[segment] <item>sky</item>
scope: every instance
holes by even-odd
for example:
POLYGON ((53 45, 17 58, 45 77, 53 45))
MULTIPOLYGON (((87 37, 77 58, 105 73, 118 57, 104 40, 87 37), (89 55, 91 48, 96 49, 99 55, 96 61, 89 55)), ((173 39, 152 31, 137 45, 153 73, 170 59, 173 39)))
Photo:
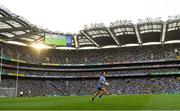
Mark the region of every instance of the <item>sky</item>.
POLYGON ((32 23, 38 26, 54 31, 58 31, 66 33, 77 33, 81 30, 83 29, 85 24, 89 25, 92 23, 105 23, 106 26, 109 26, 110 22, 112 22, 118 20, 131 20, 135 23, 136 23, 138 19, 144 19, 147 17, 161 17, 163 21, 164 20, 168 20, 168 16, 180 15, 180 0, 0 0, 0 4, 5 6, 7 8, 12 12, 18 15, 22 16, 27 19, 32 23))

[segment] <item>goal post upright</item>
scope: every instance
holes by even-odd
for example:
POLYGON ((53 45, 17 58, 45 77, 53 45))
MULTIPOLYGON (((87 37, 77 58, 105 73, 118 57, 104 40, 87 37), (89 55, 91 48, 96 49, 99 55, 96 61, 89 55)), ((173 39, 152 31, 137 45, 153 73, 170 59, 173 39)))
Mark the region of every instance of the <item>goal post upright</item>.
POLYGON ((2 66, 3 58, 2 60, 3 56, 3 47, 1 47, 1 61, 0 74, 0 83, 1 85, 2 73, 2 66))
POLYGON ((19 67, 19 51, 18 54, 18 59, 17 64, 16 77, 16 97, 18 97, 18 81, 19 77, 18 79, 19 67))

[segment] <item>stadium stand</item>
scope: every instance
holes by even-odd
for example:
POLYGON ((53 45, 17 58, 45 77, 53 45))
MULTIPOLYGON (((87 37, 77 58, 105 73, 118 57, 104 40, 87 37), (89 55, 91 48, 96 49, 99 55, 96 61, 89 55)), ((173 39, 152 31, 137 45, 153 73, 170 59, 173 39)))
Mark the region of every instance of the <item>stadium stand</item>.
POLYGON ((37 50, 33 49, 30 47, 28 48, 24 46, 16 46, 9 44, 2 44, 1 47, 3 47, 4 51, 4 56, 11 57, 9 58, 17 59, 18 55, 18 52, 20 52, 19 55, 21 59, 29 63, 44 63, 65 64, 87 64, 108 63, 117 63, 142 61, 164 60, 171 60, 176 59, 178 55, 176 54, 175 50, 178 49, 179 51, 179 44, 157 45, 146 46, 138 47, 132 47, 116 48, 112 49, 92 50, 77 50, 79 51, 74 50, 70 50, 64 51, 53 49, 44 49, 39 52, 37 50))
MULTIPOLYGON (((23 92, 24 92, 24 96, 49 96, 70 95, 90 95, 95 91, 95 87, 94 85, 96 84, 97 80, 93 79, 68 79, 64 80, 56 79, 48 79, 26 78, 20 78, 19 81, 18 91, 23 92)), ((114 78, 108 79, 110 85, 109 89, 112 94, 151 94, 170 93, 179 93, 180 89, 179 88, 179 79, 176 77, 135 77, 127 78, 121 77, 123 78, 114 78)), ((2 81, 1 86, 6 87, 15 87, 16 82, 16 78, 5 77, 7 78, 2 79, 2 81)), ((17 95, 20 96, 20 93, 17 95)))

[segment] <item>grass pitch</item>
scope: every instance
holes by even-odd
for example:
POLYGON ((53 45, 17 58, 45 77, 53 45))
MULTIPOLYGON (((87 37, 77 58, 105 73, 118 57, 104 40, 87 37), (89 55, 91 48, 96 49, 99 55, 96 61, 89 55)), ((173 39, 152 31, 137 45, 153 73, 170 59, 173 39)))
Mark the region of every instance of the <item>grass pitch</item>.
POLYGON ((72 96, 52 97, 34 97, 14 98, 0 98, 0 110, 51 110, 129 110, 133 109, 138 110, 180 110, 180 94, 162 94, 158 95, 128 95, 124 96, 110 95, 104 96, 102 101, 99 100, 99 98, 96 98, 94 102, 90 101, 91 96, 72 96))

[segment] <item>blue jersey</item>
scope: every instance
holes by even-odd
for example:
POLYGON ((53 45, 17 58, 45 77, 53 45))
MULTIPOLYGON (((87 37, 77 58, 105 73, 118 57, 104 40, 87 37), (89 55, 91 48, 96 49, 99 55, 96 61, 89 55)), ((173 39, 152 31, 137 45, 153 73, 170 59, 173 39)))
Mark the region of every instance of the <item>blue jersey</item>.
POLYGON ((100 76, 98 83, 99 81, 99 83, 104 85, 106 80, 104 76, 100 76))
POLYGON ((104 76, 100 76, 97 86, 97 89, 101 89, 104 85, 106 80, 104 76))

